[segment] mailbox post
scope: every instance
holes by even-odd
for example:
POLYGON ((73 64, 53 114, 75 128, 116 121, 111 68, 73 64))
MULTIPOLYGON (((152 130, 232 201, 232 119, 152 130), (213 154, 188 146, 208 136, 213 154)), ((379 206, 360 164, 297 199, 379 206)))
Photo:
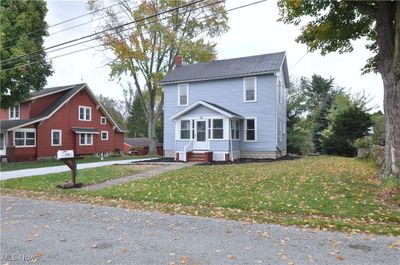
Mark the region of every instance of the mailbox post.
POLYGON ((78 157, 74 156, 74 151, 72 150, 60 150, 58 151, 57 152, 57 159, 64 162, 64 164, 68 166, 70 168, 71 172, 71 183, 64 183, 63 188, 73 188, 77 186, 76 184, 77 166, 76 160, 78 159, 82 159, 84 157, 78 157))

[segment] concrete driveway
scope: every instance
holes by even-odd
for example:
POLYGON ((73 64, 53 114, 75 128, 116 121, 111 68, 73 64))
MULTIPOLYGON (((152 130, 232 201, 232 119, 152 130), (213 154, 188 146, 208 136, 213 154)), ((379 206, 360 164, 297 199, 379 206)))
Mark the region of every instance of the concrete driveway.
POLYGON ((1 197, 1 264, 28 264, 33 260, 38 264, 72 264, 76 265, 103 264, 170 264, 271 264, 275 265, 306 264, 333 264, 372 265, 376 264, 399 265, 400 253, 396 247, 399 237, 369 236, 363 234, 350 236, 339 232, 327 232, 276 225, 247 223, 208 218, 161 214, 156 212, 133 211, 117 208, 70 203, 30 200, 11 197, 1 197))
MULTIPOLYGON (((18 170, 12 171, 8 171, 0 172, 0 180, 5 180, 9 179, 26 177, 31 176, 42 175, 54 173, 65 172, 71 170, 65 165, 60 166, 56 166, 37 168, 18 170)), ((118 160, 100 162, 86 163, 78 164, 77 169, 93 168, 98 167, 116 164, 128 164, 133 162, 146 161, 151 160, 156 158, 144 158, 140 159, 118 160)))

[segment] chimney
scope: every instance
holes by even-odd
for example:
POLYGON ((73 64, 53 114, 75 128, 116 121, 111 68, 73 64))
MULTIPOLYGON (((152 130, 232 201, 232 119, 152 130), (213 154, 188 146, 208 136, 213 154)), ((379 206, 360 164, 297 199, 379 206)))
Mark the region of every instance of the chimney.
POLYGON ((182 59, 180 55, 178 54, 175 58, 175 68, 178 68, 182 66, 182 59))

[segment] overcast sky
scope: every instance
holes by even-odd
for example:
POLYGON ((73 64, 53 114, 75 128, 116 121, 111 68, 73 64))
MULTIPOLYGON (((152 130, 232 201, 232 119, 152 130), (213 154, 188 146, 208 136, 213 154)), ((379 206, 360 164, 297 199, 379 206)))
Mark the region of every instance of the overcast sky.
MULTIPOLYGON (((383 101, 383 85, 380 75, 373 74, 361 75, 361 69, 371 54, 364 46, 366 42, 361 40, 354 43, 355 50, 351 53, 343 54, 334 53, 322 56, 317 52, 306 54, 306 46, 295 42, 295 38, 300 34, 300 28, 277 21, 279 16, 276 0, 270 0, 263 3, 234 11, 229 13, 229 22, 230 30, 218 39, 217 50, 217 59, 223 59, 255 55, 282 51, 286 51, 290 75, 296 77, 304 76, 309 77, 315 73, 327 78, 331 77, 335 78, 335 84, 339 86, 344 87, 354 93, 360 92, 369 95, 372 99, 370 106, 376 105, 378 109, 382 109, 383 101)), ((109 79, 109 69, 104 65, 108 61, 107 55, 96 49, 89 50, 53 59, 54 75, 48 78, 48 87, 86 82, 95 94, 100 94, 117 99, 123 99, 121 86, 115 81, 109 79)), ((51 26, 62 21, 87 13, 86 1, 74 0, 66 1, 48 0, 48 13, 46 19, 50 27, 49 30, 50 36, 46 38, 45 47, 53 45, 92 33, 96 30, 96 22, 58 33, 57 31, 89 21, 92 17, 88 16, 56 26, 51 26)), ((48 58, 89 47, 97 45, 96 41, 54 52, 48 53, 48 58)), ((257 1, 255 0, 227 0, 226 9, 257 1)))

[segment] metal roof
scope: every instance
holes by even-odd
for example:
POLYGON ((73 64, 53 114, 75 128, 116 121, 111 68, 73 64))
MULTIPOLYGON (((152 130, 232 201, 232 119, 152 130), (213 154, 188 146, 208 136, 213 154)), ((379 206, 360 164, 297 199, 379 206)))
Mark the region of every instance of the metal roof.
POLYGON ((32 92, 30 94, 30 99, 38 98, 41 97, 61 92, 65 90, 73 89, 75 87, 81 87, 86 84, 82 83, 81 84, 77 84, 65 86, 59 86, 55 87, 45 88, 41 90, 32 92))
POLYGON ((183 65, 180 67, 176 68, 166 75, 160 83, 165 84, 189 81, 195 81, 230 78, 240 76, 255 75, 276 72, 274 71, 279 71, 285 59, 285 52, 280 52, 276 53, 273 53, 253 56, 229 59, 206 62, 187 65, 183 65))
POLYGON ((97 128, 81 128, 73 127, 72 130, 74 132, 80 134, 78 133, 94 134, 98 134, 99 132, 97 128))

